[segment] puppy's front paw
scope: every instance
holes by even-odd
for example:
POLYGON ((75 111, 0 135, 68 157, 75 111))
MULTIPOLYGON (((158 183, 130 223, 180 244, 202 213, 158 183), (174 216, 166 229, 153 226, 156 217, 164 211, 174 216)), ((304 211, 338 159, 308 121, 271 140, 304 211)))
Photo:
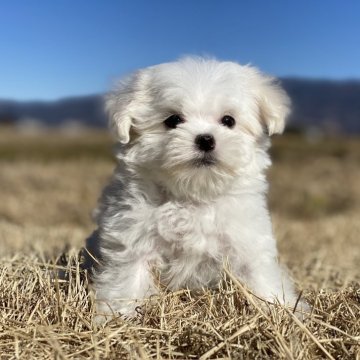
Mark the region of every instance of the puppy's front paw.
POLYGON ((303 300, 301 300, 296 304, 296 308, 295 309, 291 309, 293 310, 295 315, 299 320, 303 321, 309 317, 311 313, 311 306, 303 300))
POLYGON ((173 203, 168 203, 160 207, 157 213, 157 228, 160 235, 163 239, 170 242, 174 242, 178 241, 182 239, 188 234, 192 233, 194 228, 194 216, 189 209, 177 204, 173 203))
POLYGON ((102 325, 113 319, 117 318, 128 319, 133 319, 137 318, 142 314, 138 310, 139 306, 135 302, 119 301, 110 303, 103 301, 96 301, 96 312, 93 319, 93 322, 98 325, 102 325))

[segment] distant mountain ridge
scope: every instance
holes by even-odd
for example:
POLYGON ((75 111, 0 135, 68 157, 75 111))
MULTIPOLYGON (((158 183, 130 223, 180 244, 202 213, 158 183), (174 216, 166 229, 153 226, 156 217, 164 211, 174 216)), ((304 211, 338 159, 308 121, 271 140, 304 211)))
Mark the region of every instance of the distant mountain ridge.
POLYGON ((292 111, 289 124, 290 127, 297 127, 301 129, 311 127, 320 129, 326 131, 335 131, 349 133, 360 133, 360 80, 352 80, 340 81, 324 80, 292 79, 282 79, 281 83, 292 99, 292 111))
MULTIPOLYGON (((360 80, 339 81, 284 78, 281 83, 292 99, 292 114, 290 118, 288 129, 296 129, 302 131, 313 129, 326 132, 360 133, 360 80)), ((52 127, 64 125, 73 122, 81 125, 93 127, 105 127, 107 123, 106 116, 103 109, 103 95, 90 95, 86 96, 65 98, 55 101, 22 101, 0 100, 0 124, 12 124, 17 125, 27 121, 35 121, 40 125, 52 127)))
POLYGON ((106 126, 106 119, 103 107, 103 97, 100 95, 91 95, 87 96, 71 97, 53 101, 26 101, 0 100, 0 122, 12 123, 16 124, 21 121, 32 120, 38 121, 41 125, 53 127, 61 125, 68 121, 76 121, 86 126, 95 127, 102 127, 106 126))

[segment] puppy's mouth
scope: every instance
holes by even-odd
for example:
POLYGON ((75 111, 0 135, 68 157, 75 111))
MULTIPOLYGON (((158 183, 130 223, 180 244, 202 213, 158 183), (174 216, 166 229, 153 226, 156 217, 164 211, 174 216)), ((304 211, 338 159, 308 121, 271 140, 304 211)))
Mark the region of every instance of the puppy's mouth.
POLYGON ((204 155, 203 157, 196 159, 193 161, 193 165, 196 167, 208 167, 212 166, 216 164, 216 160, 214 156, 210 155, 204 155))

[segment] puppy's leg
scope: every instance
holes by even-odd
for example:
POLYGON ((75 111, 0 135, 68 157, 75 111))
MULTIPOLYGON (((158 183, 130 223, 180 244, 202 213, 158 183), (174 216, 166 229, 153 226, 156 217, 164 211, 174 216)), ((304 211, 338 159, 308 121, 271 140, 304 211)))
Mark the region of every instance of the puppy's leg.
POLYGON ((296 297, 294 288, 288 275, 280 266, 277 262, 276 258, 271 256, 260 256, 257 259, 245 268, 248 272, 246 275, 246 280, 255 293, 267 300, 272 301, 275 299, 284 304, 288 303, 292 303, 296 301, 296 297))
POLYGON ((112 316, 121 315, 127 317, 134 317, 137 313, 136 308, 141 305, 144 298, 148 297, 156 292, 149 264, 146 258, 130 258, 109 262, 102 268, 101 272, 94 274, 94 287, 96 294, 96 310, 97 314, 96 321, 101 322, 112 316))
MULTIPOLYGON (((298 299, 294 286, 286 270, 279 265, 276 257, 271 254, 261 254, 250 262, 245 262, 244 264, 235 266, 234 270, 239 279, 243 281, 255 294, 264 299, 271 302, 278 302, 286 306, 294 307, 298 299)), ((297 309, 300 311, 308 311, 309 307, 305 302, 301 301, 297 304, 297 309)))

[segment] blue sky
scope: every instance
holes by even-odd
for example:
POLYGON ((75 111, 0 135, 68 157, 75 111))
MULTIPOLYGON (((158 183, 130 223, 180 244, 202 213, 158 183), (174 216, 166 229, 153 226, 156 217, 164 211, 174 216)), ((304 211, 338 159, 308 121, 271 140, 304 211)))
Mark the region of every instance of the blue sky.
POLYGON ((200 54, 213 55, 221 59, 234 60, 243 63, 251 63, 276 76, 292 76, 339 79, 348 78, 360 78, 360 1, 306 0, 302 1, 280 0, 100 0, 8 0, 0 2, 0 98, 29 99, 54 99, 66 96, 99 93, 108 90, 117 78, 137 68, 175 59, 186 54, 200 54))

